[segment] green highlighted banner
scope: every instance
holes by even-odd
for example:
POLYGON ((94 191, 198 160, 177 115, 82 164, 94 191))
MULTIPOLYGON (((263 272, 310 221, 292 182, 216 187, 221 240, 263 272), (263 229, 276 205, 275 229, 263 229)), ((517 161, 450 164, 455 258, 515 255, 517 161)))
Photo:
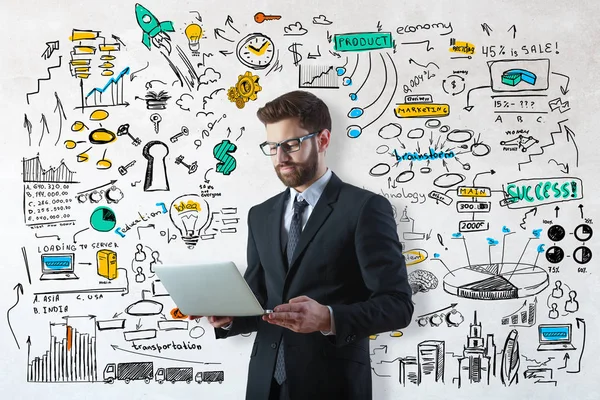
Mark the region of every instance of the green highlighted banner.
POLYGON ((363 33, 358 33, 338 34, 334 35, 334 50, 342 52, 349 51, 363 51, 388 48, 393 48, 393 40, 390 32, 365 32, 363 33))

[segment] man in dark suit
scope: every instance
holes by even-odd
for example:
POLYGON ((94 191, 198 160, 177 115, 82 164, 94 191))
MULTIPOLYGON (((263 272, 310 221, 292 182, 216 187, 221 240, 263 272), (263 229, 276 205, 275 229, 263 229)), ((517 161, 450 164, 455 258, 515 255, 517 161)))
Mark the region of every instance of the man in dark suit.
POLYGON ((250 356, 246 398, 250 400, 289 399, 327 399, 364 400, 372 398, 369 335, 403 328, 409 325, 413 312, 411 293, 404 260, 391 205, 385 197, 343 182, 325 165, 325 152, 330 142, 331 118, 326 104, 309 92, 293 91, 276 98, 257 111, 257 115, 266 128, 267 140, 260 145, 264 154, 272 159, 278 177, 288 187, 285 191, 250 209, 248 219, 247 269, 244 277, 264 308, 275 311, 262 317, 209 317, 218 339, 251 332, 257 332, 250 356))

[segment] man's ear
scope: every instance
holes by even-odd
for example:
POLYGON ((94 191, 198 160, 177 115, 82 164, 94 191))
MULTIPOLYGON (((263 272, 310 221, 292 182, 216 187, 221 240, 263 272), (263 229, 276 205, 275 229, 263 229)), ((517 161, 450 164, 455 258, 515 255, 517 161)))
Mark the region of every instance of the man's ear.
POLYGON ((320 151, 325 152, 327 149, 330 143, 330 137, 331 133, 328 129, 324 129, 320 134, 318 137, 319 143, 319 147, 320 151))

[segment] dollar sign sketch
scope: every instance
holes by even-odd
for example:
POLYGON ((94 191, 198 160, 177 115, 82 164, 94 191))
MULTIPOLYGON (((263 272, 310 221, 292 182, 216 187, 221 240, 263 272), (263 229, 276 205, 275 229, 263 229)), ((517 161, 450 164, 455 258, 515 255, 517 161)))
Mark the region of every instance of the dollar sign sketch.
POLYGON ((236 167, 236 159, 228 153, 236 152, 237 146, 226 139, 221 142, 214 147, 213 152, 215 158, 220 161, 216 167, 216 171, 225 175, 229 175, 236 167))
POLYGON ((298 66, 298 64, 302 59, 303 58, 301 54, 299 52, 298 54, 297 47, 298 45, 302 46, 303 45, 298 43, 294 43, 288 47, 288 50, 293 54, 294 60, 294 65, 297 66, 298 66))
POLYGON ((453 89, 457 88, 456 87, 456 81, 454 80, 452 80, 451 84, 453 89))

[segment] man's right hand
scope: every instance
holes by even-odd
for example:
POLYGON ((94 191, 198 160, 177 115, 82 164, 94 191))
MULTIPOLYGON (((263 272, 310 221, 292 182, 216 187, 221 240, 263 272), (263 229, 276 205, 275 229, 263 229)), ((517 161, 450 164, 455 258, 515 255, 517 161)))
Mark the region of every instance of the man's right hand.
MULTIPOLYGON (((208 316, 207 318, 210 324, 215 328, 220 328, 227 325, 231 322, 233 321, 233 317, 212 316, 208 316)), ((193 319, 198 319, 203 317, 201 316, 191 316, 188 318, 193 319)))

